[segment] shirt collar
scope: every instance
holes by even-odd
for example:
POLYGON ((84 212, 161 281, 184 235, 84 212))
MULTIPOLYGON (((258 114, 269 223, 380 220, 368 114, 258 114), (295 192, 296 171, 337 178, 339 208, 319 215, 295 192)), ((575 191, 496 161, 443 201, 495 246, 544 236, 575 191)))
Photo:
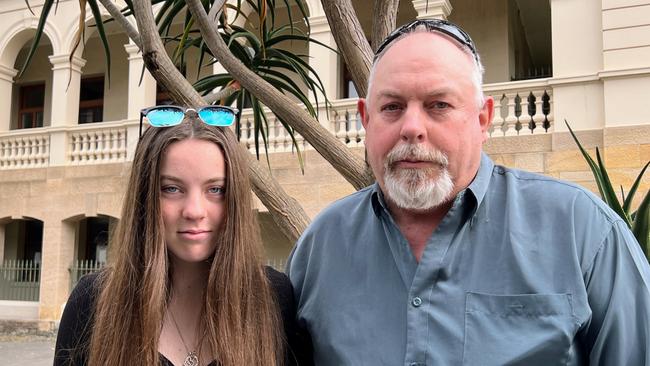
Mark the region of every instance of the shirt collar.
POLYGON ((372 187, 371 199, 373 210, 376 216, 380 219, 382 211, 389 212, 382 192, 378 182, 375 182, 372 187))
POLYGON ((482 151, 480 165, 478 171, 474 179, 467 188, 467 189, 472 195, 474 199, 474 205, 472 209, 472 215, 476 214, 478 208, 482 203, 487 191, 494 167, 493 161, 482 151))
MULTIPOLYGON (((471 211, 471 216, 475 215, 485 196, 489 183, 492 172, 494 168, 494 164, 490 158, 482 151, 480 165, 478 171, 474 179, 466 189, 464 193, 463 206, 474 204, 471 206, 465 208, 471 211), (468 191, 471 195, 467 195, 468 191)), ((372 187, 372 191, 371 198, 373 210, 377 217, 381 217, 382 211, 388 212, 388 210, 383 193, 378 183, 376 181, 372 187)))

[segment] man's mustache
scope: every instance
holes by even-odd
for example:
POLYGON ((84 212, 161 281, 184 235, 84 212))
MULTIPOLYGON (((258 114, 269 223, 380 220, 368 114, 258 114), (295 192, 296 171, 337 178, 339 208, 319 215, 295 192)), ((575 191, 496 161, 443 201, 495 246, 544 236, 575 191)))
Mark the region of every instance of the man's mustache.
POLYGON ((386 166, 391 167, 397 162, 406 160, 415 161, 432 162, 444 168, 446 168, 448 164, 448 160, 445 154, 434 148, 426 148, 419 144, 399 144, 392 149, 387 156, 386 161, 386 166))

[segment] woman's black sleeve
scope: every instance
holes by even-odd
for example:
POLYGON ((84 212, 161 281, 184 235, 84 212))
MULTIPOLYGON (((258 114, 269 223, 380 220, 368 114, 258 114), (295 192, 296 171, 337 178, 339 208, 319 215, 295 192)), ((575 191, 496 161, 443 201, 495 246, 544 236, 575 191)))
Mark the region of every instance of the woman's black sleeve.
POLYGON ((55 349, 54 366, 78 366, 87 364, 87 344, 90 338, 90 328, 92 321, 92 312, 97 291, 96 286, 97 273, 83 276, 72 292, 65 306, 58 330, 55 349))
POLYGON ((296 315, 296 308, 291 283, 286 275, 267 266, 267 275, 275 293, 282 315, 287 344, 285 363, 289 366, 308 366, 313 365, 313 349, 310 335, 305 328, 298 323, 296 315))

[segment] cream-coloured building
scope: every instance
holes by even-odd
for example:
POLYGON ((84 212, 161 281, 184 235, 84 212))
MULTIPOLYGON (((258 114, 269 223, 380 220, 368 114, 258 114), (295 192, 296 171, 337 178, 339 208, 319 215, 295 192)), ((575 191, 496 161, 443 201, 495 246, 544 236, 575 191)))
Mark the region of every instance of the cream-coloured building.
MULTIPOLYGON (((143 62, 137 48, 113 22, 107 26, 112 57, 110 86, 102 48, 93 27, 86 32, 86 46, 70 57, 79 12, 77 0, 61 0, 57 12, 51 16, 30 68, 21 78, 17 77, 39 19, 28 10, 24 0, 4 0, 0 5, 0 264, 0 319, 37 320, 45 327, 56 324, 72 286, 81 274, 98 268, 105 259, 111 231, 119 217, 128 172, 138 138, 139 111, 163 97, 147 72, 140 83, 143 62)), ((650 0, 402 0, 397 24, 419 17, 443 17, 459 24, 473 36, 486 68, 484 91, 496 99, 496 118, 485 150, 499 163, 574 181, 595 190, 592 176, 569 135, 563 121, 569 121, 587 147, 601 146, 614 183, 629 187, 642 165, 650 159, 650 117, 644 109, 650 98, 650 0)), ((271 117, 269 156, 274 174, 287 191, 301 202, 310 216, 317 214, 324 206, 354 190, 317 154, 301 141, 305 149, 305 174, 301 172, 287 135, 271 117)), ((319 122, 358 153, 363 154, 364 133, 356 113, 356 95, 340 57, 323 47, 292 44, 293 51, 310 55, 309 62, 318 72, 334 105, 329 115, 321 113, 319 122)), ((281 266, 292 245, 275 228, 266 209, 259 202, 255 208, 261 221, 269 263, 281 266)), ((336 47, 319 1, 307 0, 312 37, 330 46, 336 47)), ((218 64, 197 70, 196 63, 188 62, 187 76, 192 80, 221 70, 218 64)), ((355 0, 362 26, 370 33, 372 14, 365 1, 355 0)), ((242 115, 242 142, 253 150, 249 112, 242 115)), ((39 0, 29 2, 40 15, 39 0)), ((649 180, 645 179, 641 188, 646 192, 649 180)))

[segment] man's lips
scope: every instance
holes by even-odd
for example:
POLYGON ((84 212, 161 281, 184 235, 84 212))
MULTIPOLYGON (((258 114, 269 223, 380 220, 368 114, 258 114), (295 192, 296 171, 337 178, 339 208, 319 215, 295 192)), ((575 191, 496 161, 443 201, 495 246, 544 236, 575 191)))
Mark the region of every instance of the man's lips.
POLYGON ((428 160, 406 159, 402 160, 398 160, 391 165, 398 168, 423 168, 437 166, 441 164, 428 160))

